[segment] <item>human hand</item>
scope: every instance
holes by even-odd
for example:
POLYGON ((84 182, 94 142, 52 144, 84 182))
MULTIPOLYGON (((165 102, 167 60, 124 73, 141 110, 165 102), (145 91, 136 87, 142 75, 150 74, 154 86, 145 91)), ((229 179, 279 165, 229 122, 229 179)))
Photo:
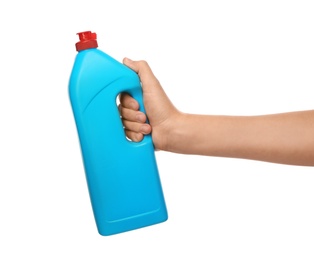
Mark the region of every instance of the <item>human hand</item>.
POLYGON ((146 115, 140 111, 138 102, 128 94, 124 93, 120 94, 120 102, 119 109, 127 137, 136 142, 141 141, 145 135, 151 133, 156 150, 167 150, 169 135, 174 126, 175 119, 180 115, 180 112, 176 109, 167 96, 148 64, 144 61, 135 61, 125 58, 123 61, 124 64, 136 72, 139 76, 142 84, 143 92, 143 99, 146 115), (145 123, 148 118, 149 124, 145 123))

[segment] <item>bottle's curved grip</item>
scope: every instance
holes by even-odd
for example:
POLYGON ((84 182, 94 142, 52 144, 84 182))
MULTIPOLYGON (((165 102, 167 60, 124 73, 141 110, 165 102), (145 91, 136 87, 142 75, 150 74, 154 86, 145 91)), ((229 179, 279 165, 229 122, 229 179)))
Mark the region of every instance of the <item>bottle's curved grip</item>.
MULTIPOLYGON (((131 95, 139 104, 139 111, 140 111, 146 114, 146 113, 143 100, 143 92, 141 87, 136 87, 138 88, 133 88, 129 90, 126 90, 125 92, 131 95)), ((141 143, 144 141, 145 143, 146 141, 150 142, 152 141, 150 133, 149 135, 144 135, 144 137, 141 143)), ((149 123, 148 120, 145 122, 149 123)))

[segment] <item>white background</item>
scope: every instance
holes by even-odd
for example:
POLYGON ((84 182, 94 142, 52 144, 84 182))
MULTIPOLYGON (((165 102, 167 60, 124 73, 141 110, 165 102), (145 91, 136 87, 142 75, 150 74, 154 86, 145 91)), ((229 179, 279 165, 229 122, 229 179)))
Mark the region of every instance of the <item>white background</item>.
POLYGON ((169 214, 168 222, 109 237, 102 237, 97 233, 89 200, 76 130, 68 96, 68 82, 76 52, 77 32, 91 30, 98 34, 99 48, 120 61, 125 57, 147 60, 174 104, 184 112, 207 114, 254 115, 309 109, 313 109, 314 63, 314 1, 242 1, 152 1, 126 0, 52 1, 19 0, 0 2, 0 119, 0 259, 183 259, 309 259, 314 259, 314 173, 311 167, 290 166, 245 160, 182 155, 160 152, 156 154, 169 214))

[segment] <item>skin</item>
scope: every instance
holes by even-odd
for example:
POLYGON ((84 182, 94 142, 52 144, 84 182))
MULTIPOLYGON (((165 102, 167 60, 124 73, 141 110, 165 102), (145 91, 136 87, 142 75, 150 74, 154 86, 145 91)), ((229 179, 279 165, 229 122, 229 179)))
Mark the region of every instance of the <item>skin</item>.
POLYGON ((147 115, 139 111, 139 105, 136 100, 127 94, 120 94, 120 111, 127 136, 133 141, 138 142, 142 140, 144 135, 151 133, 156 150, 162 150, 177 153, 249 159, 284 164, 310 166, 314 166, 314 110, 289 112, 285 113, 254 116, 201 115, 184 113, 178 110, 171 102, 146 61, 135 61, 125 58, 122 62, 138 74, 142 83, 144 104, 147 115), (145 123, 148 117, 150 124, 145 123))

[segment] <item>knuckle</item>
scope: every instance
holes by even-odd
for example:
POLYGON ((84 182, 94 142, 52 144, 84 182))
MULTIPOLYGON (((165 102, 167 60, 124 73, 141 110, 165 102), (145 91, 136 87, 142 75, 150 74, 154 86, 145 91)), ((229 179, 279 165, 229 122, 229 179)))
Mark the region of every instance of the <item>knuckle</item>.
POLYGON ((143 60, 140 60, 139 63, 140 66, 143 67, 147 67, 148 65, 147 61, 143 60))

